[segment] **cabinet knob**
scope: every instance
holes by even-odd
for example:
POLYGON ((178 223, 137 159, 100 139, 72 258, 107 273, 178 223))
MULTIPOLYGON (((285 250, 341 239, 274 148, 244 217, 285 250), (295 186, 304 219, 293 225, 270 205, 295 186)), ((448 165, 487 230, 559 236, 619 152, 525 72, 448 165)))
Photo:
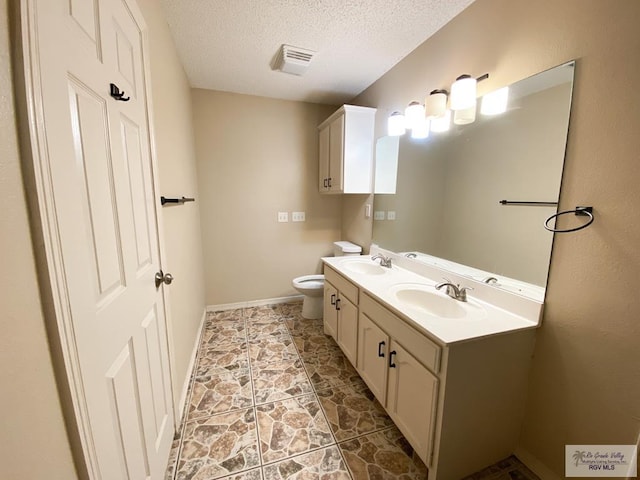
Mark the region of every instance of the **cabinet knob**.
POLYGON ((384 357, 385 355, 383 351, 381 351, 382 347, 386 346, 384 341, 380 341, 378 345, 378 356, 380 357, 384 357))
POLYGON ((389 362, 389 367, 392 368, 396 368, 396 364, 393 362, 393 358, 397 353, 395 350, 391 352, 390 351, 389 362))

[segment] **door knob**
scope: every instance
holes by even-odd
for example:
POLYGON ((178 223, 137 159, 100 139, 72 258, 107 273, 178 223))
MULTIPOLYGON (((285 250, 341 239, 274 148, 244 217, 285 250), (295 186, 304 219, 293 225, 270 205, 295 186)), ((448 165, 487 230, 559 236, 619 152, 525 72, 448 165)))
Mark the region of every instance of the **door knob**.
POLYGON ((156 288, 159 288, 162 283, 167 284, 165 285, 170 285, 174 279, 172 275, 169 273, 163 274, 165 273, 161 270, 155 274, 155 284, 156 288))

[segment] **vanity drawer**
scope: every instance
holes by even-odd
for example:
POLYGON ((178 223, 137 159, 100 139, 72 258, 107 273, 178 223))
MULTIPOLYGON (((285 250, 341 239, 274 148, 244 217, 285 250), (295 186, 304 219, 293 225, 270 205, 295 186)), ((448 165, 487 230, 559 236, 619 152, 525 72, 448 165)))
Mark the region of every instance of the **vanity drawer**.
POLYGON ((359 290, 357 286, 352 283, 330 267, 325 264, 324 270, 325 280, 332 284, 341 293, 339 294, 350 300, 354 305, 358 306, 359 294, 359 290))
POLYGON ((360 311, 364 313, 389 335, 405 348, 415 358, 434 373, 439 373, 440 367, 441 347, 416 330, 366 293, 363 293, 360 305, 360 311))

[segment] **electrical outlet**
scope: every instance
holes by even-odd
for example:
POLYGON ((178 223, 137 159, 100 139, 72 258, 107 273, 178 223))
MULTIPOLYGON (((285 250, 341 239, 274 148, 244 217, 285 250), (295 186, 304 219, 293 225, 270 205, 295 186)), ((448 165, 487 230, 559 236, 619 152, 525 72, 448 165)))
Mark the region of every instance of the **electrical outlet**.
POLYGON ((394 211, 388 211, 387 214, 387 220, 395 220, 396 218, 396 212, 394 211))
POLYGON ((288 212, 278 212, 278 222, 279 222, 283 223, 288 222, 288 212))
POLYGON ((305 212, 292 212, 292 222, 304 222, 305 220, 305 212))
POLYGON ((385 212, 383 211, 375 211, 374 214, 374 220, 384 220, 385 218, 385 212))

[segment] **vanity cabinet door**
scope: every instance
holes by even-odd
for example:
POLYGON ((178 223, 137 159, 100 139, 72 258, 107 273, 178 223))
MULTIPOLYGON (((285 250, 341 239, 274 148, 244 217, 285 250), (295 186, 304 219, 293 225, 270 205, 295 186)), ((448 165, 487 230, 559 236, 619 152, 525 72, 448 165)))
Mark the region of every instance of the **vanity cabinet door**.
POLYGON ((357 358, 358 324, 358 309, 350 300, 343 295, 339 294, 336 307, 338 315, 337 326, 337 342, 352 365, 356 366, 357 358))
POLYGON ((432 374, 410 354, 395 341, 391 340, 388 357, 387 411, 401 431, 409 441, 422 460, 429 464, 433 437, 433 425, 435 420, 438 388, 438 379, 432 374))
POLYGON ((335 306, 338 295, 337 289, 330 283, 325 280, 324 289, 324 304, 323 315, 324 333, 331 336, 337 341, 337 318, 338 312, 335 306))
POLYGON ((357 364, 359 373, 381 404, 385 406, 386 398, 386 393, 387 373, 388 369, 387 360, 389 348, 389 338, 384 331, 380 328, 364 314, 360 314, 359 318, 358 341, 358 360, 357 364))

